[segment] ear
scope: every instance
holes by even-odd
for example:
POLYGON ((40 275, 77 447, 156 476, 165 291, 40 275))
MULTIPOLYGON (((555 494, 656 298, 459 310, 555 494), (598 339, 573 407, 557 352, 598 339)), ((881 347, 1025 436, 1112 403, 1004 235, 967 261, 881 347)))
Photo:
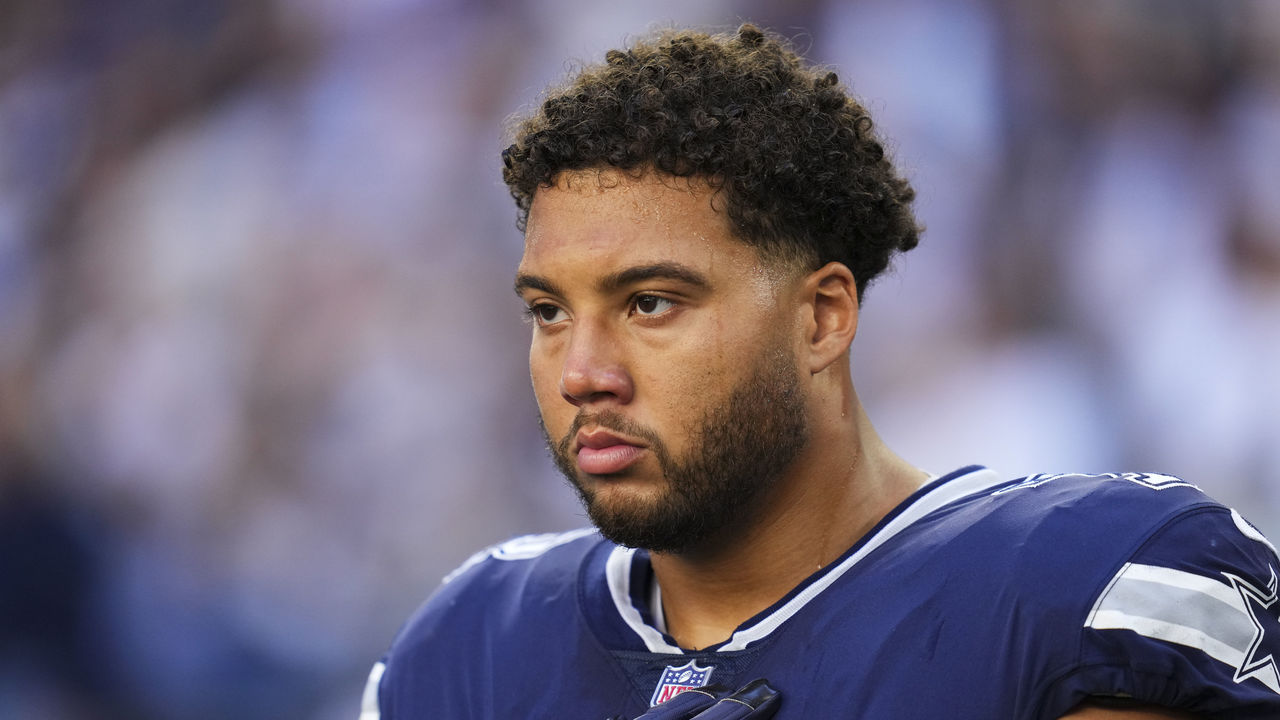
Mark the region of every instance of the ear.
POLYGON ((803 292, 812 309, 812 318, 807 318, 810 330, 806 339, 810 374, 816 374, 824 370, 846 354, 856 333, 859 311, 856 283, 849 268, 842 263, 831 262, 807 276, 803 282, 803 292))

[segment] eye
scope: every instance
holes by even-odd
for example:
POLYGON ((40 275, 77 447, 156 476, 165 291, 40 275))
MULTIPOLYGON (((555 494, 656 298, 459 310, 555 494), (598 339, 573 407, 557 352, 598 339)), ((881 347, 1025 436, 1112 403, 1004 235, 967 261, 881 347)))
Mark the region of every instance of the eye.
POLYGON ((531 318, 540 327, 554 324, 559 322, 564 319, 563 314, 563 310, 558 306, 548 303, 536 303, 526 308, 526 315, 531 318))
POLYGON ((634 313, 643 316, 652 316, 662 314, 676 305, 673 301, 660 296, 647 294, 642 294, 635 297, 632 304, 634 313))

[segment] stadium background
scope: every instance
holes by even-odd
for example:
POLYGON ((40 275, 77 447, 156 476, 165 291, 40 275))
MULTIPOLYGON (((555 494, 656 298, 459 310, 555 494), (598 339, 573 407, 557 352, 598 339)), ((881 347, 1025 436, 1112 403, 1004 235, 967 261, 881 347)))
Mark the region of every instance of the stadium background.
POLYGON ((871 109, 918 191, 925 238, 869 295, 852 361, 863 398, 891 446, 934 472, 977 461, 1007 472, 1145 470, 1178 473, 1240 509, 1274 537, 1280 535, 1280 3, 1203 1, 1028 3, 988 0, 542 2, 345 0, 9 0, 0 5, 0 718, 354 719, 365 673, 412 609, 472 550, 515 534, 569 528, 585 522, 543 455, 524 365, 527 334, 509 286, 521 244, 498 172, 505 120, 570 67, 565 58, 594 59, 632 34, 672 22, 730 29, 744 18, 785 33, 814 60, 831 64, 871 109))

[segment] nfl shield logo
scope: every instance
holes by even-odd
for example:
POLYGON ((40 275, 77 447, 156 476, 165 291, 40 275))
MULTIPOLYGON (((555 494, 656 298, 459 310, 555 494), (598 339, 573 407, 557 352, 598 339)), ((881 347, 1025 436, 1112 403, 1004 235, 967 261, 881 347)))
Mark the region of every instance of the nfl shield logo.
POLYGON ((696 664, 696 660, 692 660, 688 663, 680 667, 668 666, 664 669, 651 700, 651 707, 658 705, 681 693, 691 689, 702 687, 707 685, 714 667, 700 667, 696 664))

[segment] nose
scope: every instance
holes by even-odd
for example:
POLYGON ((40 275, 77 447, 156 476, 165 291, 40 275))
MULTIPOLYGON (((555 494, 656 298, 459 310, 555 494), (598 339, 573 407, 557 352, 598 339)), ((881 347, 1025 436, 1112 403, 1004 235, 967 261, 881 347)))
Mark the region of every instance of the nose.
POLYGON ((626 404, 632 401, 634 390, 632 380, 622 360, 622 352, 616 341, 600 328, 594 328, 580 322, 573 330, 560 379, 560 393, 565 400, 577 407, 594 403, 609 403, 626 404))

